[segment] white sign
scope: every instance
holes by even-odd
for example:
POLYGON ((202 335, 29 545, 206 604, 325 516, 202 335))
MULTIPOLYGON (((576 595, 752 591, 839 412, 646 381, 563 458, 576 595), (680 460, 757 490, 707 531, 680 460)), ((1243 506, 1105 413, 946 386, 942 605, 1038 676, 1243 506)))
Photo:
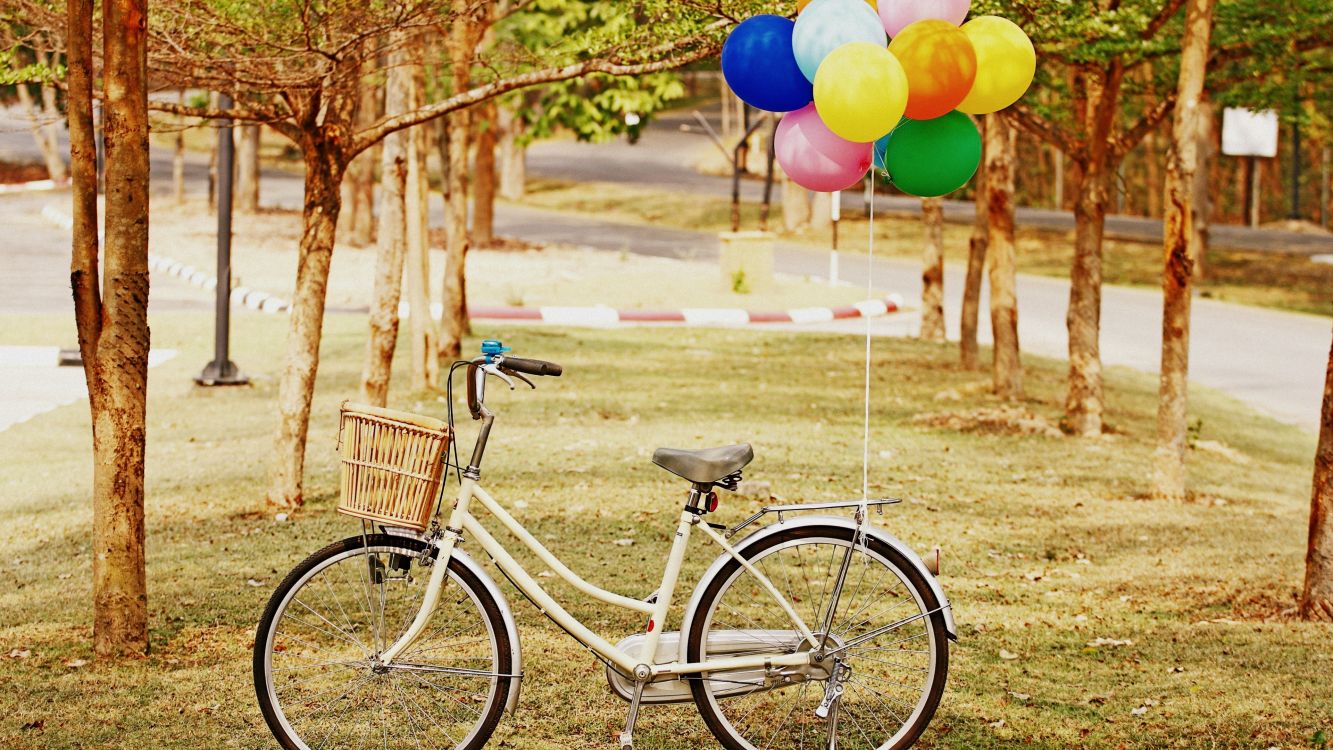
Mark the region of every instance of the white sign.
POLYGON ((1240 108, 1225 108, 1223 114, 1222 143, 1222 153, 1226 155, 1241 156, 1275 157, 1277 153, 1278 118, 1275 110, 1254 111, 1240 108))

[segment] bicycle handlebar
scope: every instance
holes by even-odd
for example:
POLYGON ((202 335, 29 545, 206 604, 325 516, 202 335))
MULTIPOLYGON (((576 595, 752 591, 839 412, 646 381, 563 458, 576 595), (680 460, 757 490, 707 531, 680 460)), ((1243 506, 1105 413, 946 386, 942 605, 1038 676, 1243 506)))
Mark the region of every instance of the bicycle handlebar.
POLYGON ((515 373, 522 373, 531 375, 560 377, 564 369, 558 364, 542 360, 512 357, 504 357, 494 365, 487 365, 485 356, 470 361, 467 370, 467 400, 470 414, 474 420, 481 419, 483 414, 484 385, 483 380, 487 374, 483 367, 498 367, 500 371, 509 370, 515 373))
POLYGON ((560 377, 563 371, 560 365, 552 362, 534 359, 511 357, 504 357, 499 366, 519 372, 532 375, 560 377))

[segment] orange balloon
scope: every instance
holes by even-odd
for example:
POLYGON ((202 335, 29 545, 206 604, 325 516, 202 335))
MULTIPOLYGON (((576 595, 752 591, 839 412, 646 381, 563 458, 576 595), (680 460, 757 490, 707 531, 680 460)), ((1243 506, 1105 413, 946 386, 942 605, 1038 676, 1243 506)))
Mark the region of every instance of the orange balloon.
MULTIPOLYGON (((798 14, 806 8, 814 0, 797 0, 796 5, 798 14)), ((877 9, 877 0, 866 0, 867 3, 873 8, 877 9)))
POLYGON ((905 116, 915 120, 926 120, 940 117, 955 109, 967 96, 972 87, 977 71, 977 56, 970 40, 960 28, 944 20, 927 19, 915 22, 904 28, 890 43, 888 50, 898 58, 908 78, 909 90, 905 116))

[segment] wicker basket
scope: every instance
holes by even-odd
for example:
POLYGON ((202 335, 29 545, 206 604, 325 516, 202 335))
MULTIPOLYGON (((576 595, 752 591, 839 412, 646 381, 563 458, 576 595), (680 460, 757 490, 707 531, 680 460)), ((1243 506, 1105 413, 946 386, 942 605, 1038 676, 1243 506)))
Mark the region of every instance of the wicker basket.
POLYGON ((439 420, 410 413, 354 403, 343 402, 339 434, 340 474, 340 499, 337 509, 341 513, 392 526, 426 530, 439 489, 444 466, 443 458, 450 441, 450 432, 447 424, 439 420))

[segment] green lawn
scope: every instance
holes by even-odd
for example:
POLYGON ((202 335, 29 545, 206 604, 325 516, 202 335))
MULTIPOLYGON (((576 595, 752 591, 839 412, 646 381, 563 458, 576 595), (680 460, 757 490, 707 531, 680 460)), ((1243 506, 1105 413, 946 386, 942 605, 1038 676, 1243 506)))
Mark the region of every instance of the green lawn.
MULTIPOLYGON (((1333 265, 1313 262, 1308 254, 1213 249, 1207 254, 1205 278, 1197 286, 1203 297, 1329 316, 1333 314, 1328 290, 1333 289, 1333 265)), ((531 181, 524 204, 630 221, 709 231, 721 231, 730 227, 730 205, 727 199, 711 195, 676 193, 615 184, 574 182, 544 179, 531 181)), ((1104 283, 1160 288, 1162 268, 1160 245, 1108 239, 1104 243, 1104 283)), ((1068 279, 1073 250, 1072 233, 1020 229, 1016 238, 1018 271, 1068 279)), ((919 219, 890 215, 877 217, 875 253, 915 259, 921 258, 924 230, 919 219)), ((868 225, 861 211, 845 212, 839 230, 839 249, 851 252, 865 252, 868 225)), ((945 224, 945 262, 966 265, 971 225, 945 224)), ((825 249, 831 241, 828 231, 805 229, 787 239, 825 249)), ((759 206, 742 204, 742 229, 758 228, 759 206)), ((781 199, 775 193, 771 228, 782 229, 781 199)))
MULTIPOLYGON (((1191 503, 1144 501, 1157 382, 1151 377, 1112 368, 1108 374, 1109 419, 1117 434, 1097 441, 913 427, 918 414, 986 407, 985 374, 958 371, 953 349, 904 340, 875 342, 872 478, 876 491, 906 498, 876 521, 919 548, 944 547, 944 584, 961 628, 945 700, 921 747, 1310 748, 1317 730, 1333 735, 1333 657, 1328 626, 1291 622, 1286 615, 1301 579, 1313 438, 1206 390, 1193 394, 1202 440, 1221 441, 1241 456, 1196 450, 1191 456, 1191 503), (1120 646, 1089 646, 1099 638, 1133 641, 1120 646)), ((333 512, 336 403, 355 394, 366 328, 363 316, 329 317, 310 441, 308 507, 282 523, 261 505, 285 318, 242 313, 233 320, 234 358, 256 380, 252 388, 199 391, 189 381, 209 356, 209 315, 173 312, 153 317, 154 343, 182 353, 151 372, 147 520, 152 654, 117 666, 91 660, 88 420, 86 405, 73 404, 0 433, 0 571, 0 653, 6 685, 0 697, 0 748, 273 748, 255 705, 248 667, 253 629, 272 587, 302 556, 360 527, 333 512)), ((753 441, 758 456, 747 473, 790 501, 852 497, 860 486, 860 340, 854 337, 682 329, 570 330, 481 325, 476 333, 502 337, 521 354, 561 361, 567 374, 532 393, 491 392, 499 417, 485 469, 496 496, 528 503, 513 512, 590 581, 635 595, 654 589, 684 485, 649 463, 652 448, 753 441)), ((520 712, 503 720, 493 748, 608 748, 626 707, 606 689, 600 664, 524 602, 514 601, 527 661, 520 712)), ((715 746, 691 705, 646 708, 637 733, 642 747, 676 749, 715 746)), ((39 344, 70 337, 70 321, 54 317, 0 318, 0 344, 39 344)), ((1029 411, 1057 419, 1064 367, 1029 357, 1029 411)), ((570 609, 615 640, 641 626, 638 618, 574 603, 570 609)), ((442 415, 440 397, 398 389, 390 404, 442 415)), ((757 502, 725 496, 718 520, 732 523, 752 511, 757 502)), ((686 561, 691 582, 716 554, 700 546, 686 561)))

